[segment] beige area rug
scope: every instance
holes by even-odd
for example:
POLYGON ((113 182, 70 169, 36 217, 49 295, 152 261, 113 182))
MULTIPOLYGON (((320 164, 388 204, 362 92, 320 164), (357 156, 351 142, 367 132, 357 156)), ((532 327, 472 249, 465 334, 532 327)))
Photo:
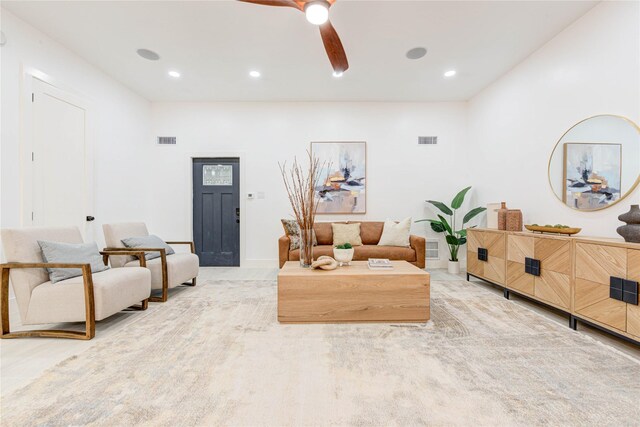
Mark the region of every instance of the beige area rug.
POLYGON ((60 425, 149 426, 213 425, 274 426, 541 425, 638 425, 640 421, 640 361, 501 297, 481 286, 463 281, 432 283, 432 321, 425 325, 400 324, 280 325, 276 320, 276 285, 269 281, 211 281, 182 292, 164 305, 155 304, 128 327, 51 369, 30 384, 2 400, 2 426, 60 425))

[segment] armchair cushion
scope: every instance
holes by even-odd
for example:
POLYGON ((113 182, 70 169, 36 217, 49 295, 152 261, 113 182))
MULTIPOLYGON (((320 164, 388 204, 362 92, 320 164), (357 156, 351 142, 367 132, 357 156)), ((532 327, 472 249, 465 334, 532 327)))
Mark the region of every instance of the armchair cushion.
MULTIPOLYGON (((151 235, 147 236, 142 236, 125 238, 121 240, 124 245, 129 248, 164 248, 166 255, 170 255, 176 253, 171 246, 170 246, 159 237, 155 235, 151 235)), ((161 256, 159 252, 149 252, 145 253, 145 260, 151 260, 157 258, 161 256)))
MULTIPOLYGON (((102 256, 99 251, 96 243, 72 243, 56 242, 37 240, 42 252, 43 260, 48 263, 69 263, 90 264, 92 273, 97 273, 108 269, 109 267, 104 264, 102 256)), ((82 270, 73 268, 46 268, 49 274, 49 278, 52 284, 56 283, 69 278, 82 276, 82 270)))
MULTIPOLYGON (((194 278, 197 277, 199 269, 199 259, 197 255, 190 253, 176 253, 166 257, 168 282, 168 287, 173 288, 194 278)), ((162 258, 156 258, 147 262, 146 267, 151 271, 151 289, 162 289, 162 258)), ((127 267, 139 267, 138 261, 132 261, 124 265, 127 267)))
MULTIPOLYGON (((149 297, 151 291, 150 284, 151 273, 145 268, 141 268, 138 263, 137 268, 117 269, 111 269, 92 275, 95 306, 95 320, 102 320, 116 313, 129 306, 137 304, 149 297)), ((30 324, 85 321, 84 285, 82 277, 74 277, 59 282, 55 284, 48 282, 42 284, 33 290, 26 318, 23 324, 30 324)))
MULTIPOLYGON (((146 225, 141 222, 133 222, 130 223, 103 224, 103 228, 106 246, 110 248, 126 248, 122 241, 123 238, 147 236, 149 235, 146 225)), ((125 255, 123 256, 111 256, 110 259, 111 266, 115 268, 123 267, 127 263, 135 260, 135 257, 125 255)))
MULTIPOLYGON (((0 234, 7 262, 39 263, 44 262, 38 240, 45 240, 70 243, 83 243, 82 236, 77 227, 28 227, 30 228, 1 229, 0 234)), ((22 320, 26 318, 29 303, 33 289, 49 280, 49 276, 45 267, 35 269, 20 269, 12 270, 10 274, 12 286, 15 294, 22 320)))

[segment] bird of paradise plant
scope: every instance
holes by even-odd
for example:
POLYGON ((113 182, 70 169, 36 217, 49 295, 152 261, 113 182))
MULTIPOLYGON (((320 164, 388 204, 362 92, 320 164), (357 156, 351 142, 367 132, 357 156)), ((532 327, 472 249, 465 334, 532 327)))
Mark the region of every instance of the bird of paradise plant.
POLYGON ((423 219, 415 221, 417 222, 430 222, 431 229, 438 233, 445 233, 446 242, 450 253, 450 261, 454 262, 458 261, 458 253, 461 246, 467 243, 467 228, 464 226, 471 221, 474 217, 487 209, 484 207, 477 207, 469 211, 464 215, 460 229, 457 229, 456 220, 457 209, 460 209, 468 192, 472 187, 467 187, 459 192, 453 199, 450 207, 442 202, 431 200, 426 201, 439 209, 444 215, 448 216, 448 221, 443 215, 437 214, 438 219, 423 219))

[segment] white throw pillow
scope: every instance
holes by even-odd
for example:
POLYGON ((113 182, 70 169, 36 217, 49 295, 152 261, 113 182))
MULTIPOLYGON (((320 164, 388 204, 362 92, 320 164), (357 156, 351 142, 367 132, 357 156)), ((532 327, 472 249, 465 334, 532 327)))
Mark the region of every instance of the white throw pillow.
POLYGON ((385 221, 382 235, 378 244, 380 246, 387 246, 410 247, 410 237, 411 217, 410 217, 398 222, 391 220, 385 221))

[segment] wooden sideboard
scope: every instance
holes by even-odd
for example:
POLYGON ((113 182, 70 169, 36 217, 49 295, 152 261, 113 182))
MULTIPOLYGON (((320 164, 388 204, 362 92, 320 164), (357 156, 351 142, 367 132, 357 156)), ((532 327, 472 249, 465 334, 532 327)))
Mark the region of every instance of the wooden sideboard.
POLYGON ((578 320, 600 328, 640 344, 640 307, 638 303, 638 283, 640 279, 640 244, 626 243, 612 239, 600 239, 522 232, 510 232, 491 229, 468 229, 467 256, 467 278, 472 276, 503 287, 506 299, 512 293, 534 300, 569 314, 570 326, 576 330, 578 320))

